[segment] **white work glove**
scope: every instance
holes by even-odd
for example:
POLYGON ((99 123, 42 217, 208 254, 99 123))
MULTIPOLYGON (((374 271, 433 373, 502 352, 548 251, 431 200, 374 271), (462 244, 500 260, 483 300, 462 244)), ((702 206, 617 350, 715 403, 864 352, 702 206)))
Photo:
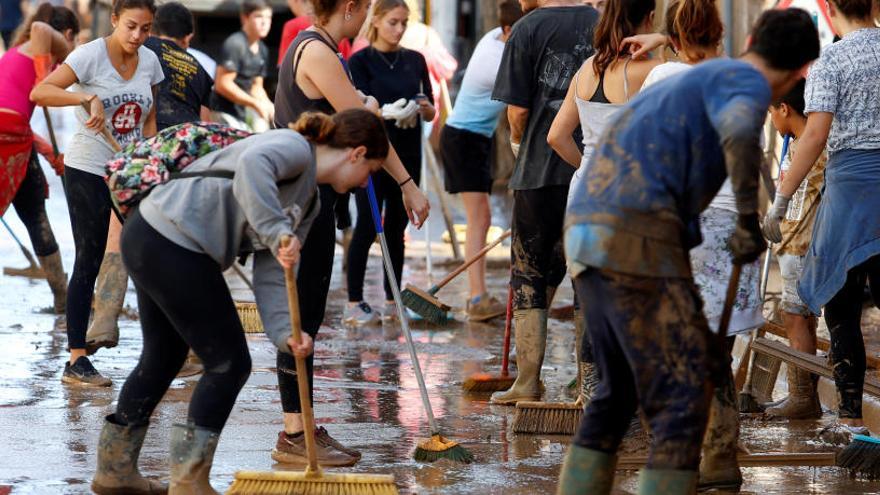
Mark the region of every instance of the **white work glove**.
POLYGON ((381 114, 383 119, 390 120, 395 120, 399 119, 402 115, 403 110, 407 103, 407 99, 402 98, 392 103, 382 105, 381 110, 381 114))
POLYGON ((396 125, 399 128, 404 129, 408 129, 416 127, 419 121, 419 105, 413 100, 409 100, 401 112, 402 116, 397 120, 396 125))
POLYGON ((773 243, 778 243, 782 241, 782 235, 780 226, 781 222, 785 216, 791 198, 785 196, 777 192, 772 206, 768 211, 764 219, 762 226, 762 232, 766 239, 773 243))
POLYGON ((520 143, 516 143, 512 141, 510 141, 510 146, 515 159, 518 158, 519 153, 520 149, 520 143))

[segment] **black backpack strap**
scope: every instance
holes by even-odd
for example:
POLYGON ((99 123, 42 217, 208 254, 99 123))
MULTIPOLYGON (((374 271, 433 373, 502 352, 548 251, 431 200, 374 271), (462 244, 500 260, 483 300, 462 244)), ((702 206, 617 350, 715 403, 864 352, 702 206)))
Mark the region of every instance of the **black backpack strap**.
POLYGON ((208 171, 196 172, 172 172, 169 176, 169 180, 181 179, 199 177, 219 178, 234 179, 234 172, 226 170, 206 170, 208 171))

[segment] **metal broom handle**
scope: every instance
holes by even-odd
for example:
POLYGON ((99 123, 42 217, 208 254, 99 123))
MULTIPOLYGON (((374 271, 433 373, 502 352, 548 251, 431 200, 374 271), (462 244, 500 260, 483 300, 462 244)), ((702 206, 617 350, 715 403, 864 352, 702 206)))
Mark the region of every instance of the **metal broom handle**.
POLYGON ((399 318, 408 346, 409 352, 418 384, 423 405, 427 415, 432 436, 439 433, 433 413, 424 380, 416 353, 398 284, 391 262, 382 224, 377 201, 375 196, 372 178, 369 178, 367 188, 367 193, 371 208, 372 217, 380 242, 386 274, 390 283, 395 301, 399 318))

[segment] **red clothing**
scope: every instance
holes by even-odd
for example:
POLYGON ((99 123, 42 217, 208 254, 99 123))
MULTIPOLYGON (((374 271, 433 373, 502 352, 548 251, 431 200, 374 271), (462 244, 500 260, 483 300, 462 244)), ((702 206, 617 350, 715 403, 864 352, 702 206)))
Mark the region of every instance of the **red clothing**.
MULTIPOLYGON (((311 20, 306 16, 300 16, 286 22, 283 28, 279 50, 279 56, 277 64, 280 67, 286 53, 291 43, 301 31, 307 29, 312 26, 311 20)), ((343 38, 339 43, 338 50, 346 61, 352 53, 350 40, 343 38)))
POLYGON ((7 112, 0 112, 0 216, 2 216, 14 198, 25 175, 33 144, 33 136, 27 119, 21 115, 14 114, 7 112))
POLYGON ((36 105, 29 100, 29 95, 36 82, 36 72, 33 59, 19 52, 18 47, 12 47, 0 59, 0 101, 0 107, 12 110, 20 114, 29 122, 36 105))

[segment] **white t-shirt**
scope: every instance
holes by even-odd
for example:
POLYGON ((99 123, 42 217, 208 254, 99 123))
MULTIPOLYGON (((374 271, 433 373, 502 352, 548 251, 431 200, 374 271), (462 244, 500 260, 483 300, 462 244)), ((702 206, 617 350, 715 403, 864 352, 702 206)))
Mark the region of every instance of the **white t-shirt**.
MULTIPOLYGON (((692 68, 692 65, 679 62, 666 62, 653 68, 646 78, 641 89, 642 91, 651 85, 661 81, 671 76, 692 68)), ((736 202, 731 183, 728 177, 708 207, 718 208, 737 213, 736 202)))
POLYGON ((469 61, 452 113, 446 123, 453 127, 492 137, 497 126, 499 113, 507 106, 502 102, 491 98, 505 45, 500 39, 503 34, 502 28, 498 27, 488 32, 478 43, 469 61))
MULTIPOLYGON (((63 62, 73 70, 79 82, 73 87, 76 91, 97 95, 103 103, 106 125, 117 142, 123 147, 129 143, 143 138, 143 124, 153 105, 152 87, 164 79, 162 68, 156 54, 142 45, 138 51, 138 67, 130 80, 123 79, 112 64, 103 37, 76 48, 63 62)), ((70 141, 65 157, 66 166, 101 176, 105 175, 104 164, 114 156, 113 148, 101 135, 83 126, 88 117, 83 107, 76 107, 76 115, 80 125, 70 141)))

